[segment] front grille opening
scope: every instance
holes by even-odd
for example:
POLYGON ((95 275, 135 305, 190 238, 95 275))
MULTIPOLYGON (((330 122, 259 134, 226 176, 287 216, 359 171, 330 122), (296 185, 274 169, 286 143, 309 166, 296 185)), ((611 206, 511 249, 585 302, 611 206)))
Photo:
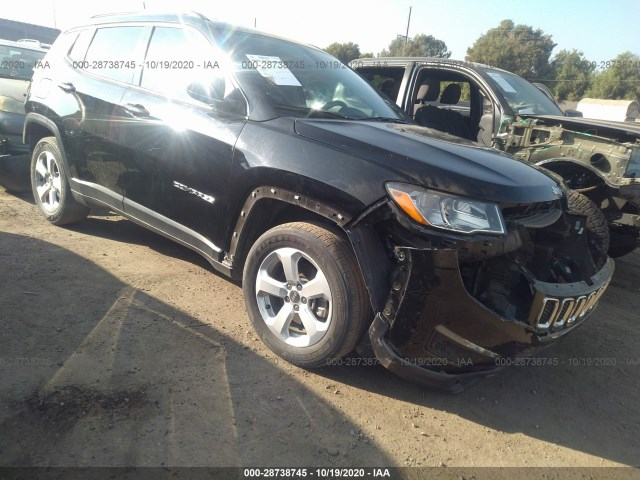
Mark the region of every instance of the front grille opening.
MULTIPOLYGON (((565 328, 571 324, 570 300, 552 295, 546 304, 534 291, 530 279, 549 284, 574 284, 585 283, 590 286, 598 269, 589 248, 585 217, 565 212, 551 225, 541 228, 526 228, 523 224, 513 225, 510 230, 520 243, 519 247, 507 254, 483 259, 478 256, 459 256, 459 265, 463 283, 468 293, 487 308, 503 318, 517 321, 544 329, 552 328, 556 321, 558 329, 565 328)), ((555 201, 526 205, 503 207, 506 219, 535 215, 546 209, 555 209, 559 204, 555 201)))
POLYGON ((544 226, 546 220, 553 220, 552 212, 562 212, 559 200, 549 202, 540 202, 529 205, 520 205, 503 208, 504 217, 510 231, 517 231, 522 241, 522 247, 510 254, 538 280, 550 283, 572 283, 589 279, 605 264, 606 256, 594 253, 595 239, 588 229, 586 217, 568 212, 560 213, 554 223, 544 226))
POLYGON ((528 281, 516 265, 506 257, 497 257, 478 263, 461 264, 460 269, 465 287, 469 294, 489 309, 504 318, 523 322, 527 322, 533 301, 533 295, 528 281))

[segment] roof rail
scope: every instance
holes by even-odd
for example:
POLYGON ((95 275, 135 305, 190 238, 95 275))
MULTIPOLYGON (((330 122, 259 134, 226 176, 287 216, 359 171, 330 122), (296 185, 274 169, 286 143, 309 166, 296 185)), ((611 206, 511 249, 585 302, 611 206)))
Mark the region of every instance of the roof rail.
POLYGON ((126 15, 134 13, 139 13, 136 11, 128 11, 124 12, 119 12, 103 13, 94 15, 89 18, 98 18, 112 16, 126 15))
POLYGON ((135 11, 114 12, 108 13, 103 13, 94 15, 89 18, 99 18, 112 16, 116 16, 140 14, 174 14, 178 15, 183 14, 190 14, 198 17, 203 20, 209 20, 209 18, 199 12, 187 10, 189 11, 174 12, 157 10, 137 10, 135 11))

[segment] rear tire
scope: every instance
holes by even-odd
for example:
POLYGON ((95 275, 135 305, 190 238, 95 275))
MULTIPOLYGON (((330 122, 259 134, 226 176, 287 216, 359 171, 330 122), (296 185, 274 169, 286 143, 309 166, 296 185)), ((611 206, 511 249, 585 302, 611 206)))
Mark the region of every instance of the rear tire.
POLYGON ((85 219, 90 210, 74 200, 62 159, 62 156, 55 137, 44 137, 36 144, 32 156, 30 168, 31 184, 36 205, 43 216, 50 222, 56 225, 61 225, 75 223, 85 219))
POLYGON ((575 191, 569 191, 568 202, 570 212, 586 217, 587 241, 595 263, 598 265, 601 260, 606 260, 610 244, 610 235, 608 223, 604 214, 596 204, 584 195, 575 191))
POLYGON ((355 256, 348 240, 339 233, 315 224, 297 222, 278 226, 267 231, 255 242, 248 255, 243 274, 243 286, 245 302, 253 327, 266 345, 276 354, 293 364, 306 368, 314 368, 329 364, 352 351, 372 318, 368 296, 355 256))

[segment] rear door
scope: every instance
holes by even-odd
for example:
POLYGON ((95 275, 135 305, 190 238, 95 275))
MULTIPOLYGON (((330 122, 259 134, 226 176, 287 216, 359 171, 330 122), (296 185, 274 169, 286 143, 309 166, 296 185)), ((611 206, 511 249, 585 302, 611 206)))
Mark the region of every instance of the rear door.
POLYGON ((68 152, 76 169, 76 180, 82 193, 118 209, 122 209, 122 193, 120 159, 124 153, 121 127, 127 116, 121 105, 121 100, 140 67, 141 50, 150 27, 138 26, 111 26, 85 30, 80 33, 69 53, 70 71, 58 79, 58 87, 76 100, 77 111, 61 112, 65 117, 63 123, 68 143, 68 152))

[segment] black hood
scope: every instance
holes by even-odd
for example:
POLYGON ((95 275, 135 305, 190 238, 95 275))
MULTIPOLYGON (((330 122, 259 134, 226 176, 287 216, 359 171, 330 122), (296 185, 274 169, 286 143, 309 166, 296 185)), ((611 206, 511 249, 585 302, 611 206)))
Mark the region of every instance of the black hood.
POLYGON ((523 118, 540 120, 547 124, 551 123, 560 124, 565 128, 572 130, 589 133, 595 135, 609 137, 620 140, 620 134, 636 138, 640 138, 640 123, 622 122, 576 117, 569 117, 542 115, 523 115, 523 118))
POLYGON ((543 170, 491 149, 477 146, 467 141, 420 126, 381 122, 297 119, 295 123, 295 131, 300 135, 332 146, 353 155, 385 167, 397 174, 388 179, 396 181, 400 175, 410 182, 424 187, 474 198, 503 203, 530 203, 557 200, 557 183, 543 170))

